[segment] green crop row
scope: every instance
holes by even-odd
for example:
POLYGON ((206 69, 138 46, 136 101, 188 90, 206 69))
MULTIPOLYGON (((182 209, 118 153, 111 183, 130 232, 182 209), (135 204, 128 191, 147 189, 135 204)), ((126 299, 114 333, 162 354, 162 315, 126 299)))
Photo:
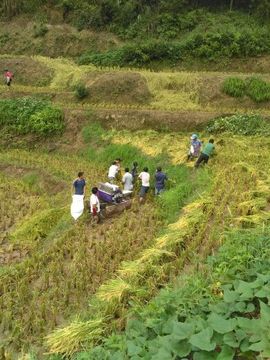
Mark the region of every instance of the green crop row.
POLYGON ((226 94, 233 97, 242 97, 245 95, 249 97, 254 101, 258 103, 268 101, 270 100, 270 83, 267 82, 257 77, 251 77, 244 80, 240 78, 234 77, 228 77, 224 82, 222 87, 222 91, 226 94))
POLYGON ((24 98, 12 99, 4 99, 0 100, 0 127, 12 132, 19 134, 34 133, 34 134, 43 135, 62 132, 64 128, 64 124, 63 111, 46 101, 28 97, 24 98))

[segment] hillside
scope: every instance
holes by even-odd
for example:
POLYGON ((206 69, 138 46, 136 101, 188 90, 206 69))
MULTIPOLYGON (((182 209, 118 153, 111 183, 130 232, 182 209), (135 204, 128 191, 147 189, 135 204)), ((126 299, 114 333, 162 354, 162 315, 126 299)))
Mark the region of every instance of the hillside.
POLYGON ((269 289, 270 280, 269 265, 270 176, 269 171, 270 100, 268 3, 261 0, 251 1, 144 1, 135 0, 121 1, 9 1, 0 0, 0 68, 10 70, 15 74, 11 86, 0 83, 0 353, 0 360, 93 360, 252 360, 270 358, 269 320, 270 316, 269 289), (108 168, 115 158, 122 158, 121 171, 138 161, 140 171, 147 165, 151 178, 151 187, 144 205, 138 202, 140 183, 136 183, 130 206, 124 211, 109 212, 100 224, 94 224, 87 209, 92 187, 107 179, 108 168), (215 151, 207 166, 194 170, 194 161, 186 161, 191 136, 195 131, 205 144, 212 137, 215 141, 215 151), (84 214, 75 222, 70 214, 71 185, 79 170, 84 172, 87 182, 84 214), (154 176, 157 166, 161 166, 168 176, 165 193, 154 197, 154 176))

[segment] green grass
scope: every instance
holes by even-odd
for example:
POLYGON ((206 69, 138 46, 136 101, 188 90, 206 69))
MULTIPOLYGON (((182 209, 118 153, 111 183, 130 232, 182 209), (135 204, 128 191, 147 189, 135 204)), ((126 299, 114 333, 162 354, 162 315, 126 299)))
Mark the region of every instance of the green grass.
POLYGON ((242 97, 245 95, 246 89, 246 84, 244 80, 236 77, 230 77, 225 80, 222 87, 222 91, 226 94, 235 97, 242 97))

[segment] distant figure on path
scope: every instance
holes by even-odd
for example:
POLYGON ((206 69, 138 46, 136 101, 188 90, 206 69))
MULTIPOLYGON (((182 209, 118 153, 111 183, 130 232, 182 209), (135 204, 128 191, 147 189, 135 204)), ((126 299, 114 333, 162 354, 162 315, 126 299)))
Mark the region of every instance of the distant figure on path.
POLYGON ((5 76, 5 82, 7 86, 10 86, 13 78, 14 76, 12 72, 7 69, 5 69, 4 78, 5 76))
POLYGON ((148 173, 148 169, 146 166, 141 173, 139 175, 139 179, 141 179, 142 185, 141 184, 140 194, 139 192, 140 199, 139 199, 141 203, 143 202, 145 198, 147 193, 148 193, 150 186, 150 174, 148 173))
POLYGON ((129 168, 125 168, 125 173, 122 179, 122 183, 124 184, 124 191, 132 191, 133 189, 133 177, 131 173, 129 172, 129 168))
POLYGON ((199 164, 207 164, 210 156, 212 155, 215 148, 214 145, 214 139, 210 139, 209 141, 204 147, 196 163, 195 164, 195 168, 197 168, 201 165, 199 164))
POLYGON ((155 195, 160 195, 165 189, 165 181, 168 180, 167 175, 163 172, 161 167, 157 167, 156 173, 155 176, 155 195))

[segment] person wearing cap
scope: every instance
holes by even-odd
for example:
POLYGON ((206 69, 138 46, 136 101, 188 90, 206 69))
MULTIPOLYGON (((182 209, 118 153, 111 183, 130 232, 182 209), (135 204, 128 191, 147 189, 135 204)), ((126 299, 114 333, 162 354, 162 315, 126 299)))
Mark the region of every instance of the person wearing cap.
POLYGON ((202 144, 202 142, 198 139, 198 135, 193 133, 190 139, 191 140, 190 147, 188 154, 188 156, 187 160, 194 159, 192 158, 197 158, 199 157, 202 144))

